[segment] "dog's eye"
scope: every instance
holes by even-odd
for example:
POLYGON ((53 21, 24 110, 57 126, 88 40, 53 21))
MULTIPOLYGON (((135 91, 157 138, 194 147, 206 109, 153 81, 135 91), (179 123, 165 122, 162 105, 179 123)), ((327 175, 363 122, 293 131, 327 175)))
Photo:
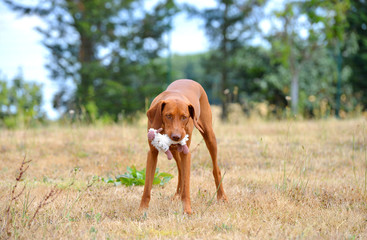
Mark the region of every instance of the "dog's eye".
POLYGON ((182 116, 181 119, 183 121, 187 120, 187 117, 186 116, 182 116))
POLYGON ((166 114, 166 118, 170 120, 172 119, 172 115, 168 114, 167 116, 166 114))

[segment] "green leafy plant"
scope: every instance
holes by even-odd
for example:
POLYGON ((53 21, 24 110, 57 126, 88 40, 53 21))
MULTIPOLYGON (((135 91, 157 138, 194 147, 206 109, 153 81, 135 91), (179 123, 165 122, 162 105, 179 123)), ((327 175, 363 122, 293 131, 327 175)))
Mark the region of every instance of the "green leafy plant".
MULTIPOLYGON (((145 181, 145 169, 138 171, 135 166, 129 167, 128 165, 127 170, 128 171, 121 175, 117 175, 114 180, 112 177, 110 177, 102 180, 107 183, 112 183, 116 186, 122 185, 131 186, 144 185, 145 181)), ((160 173, 158 167, 155 172, 153 183, 154 185, 158 185, 163 186, 169 181, 173 178, 173 175, 164 172, 160 173)))

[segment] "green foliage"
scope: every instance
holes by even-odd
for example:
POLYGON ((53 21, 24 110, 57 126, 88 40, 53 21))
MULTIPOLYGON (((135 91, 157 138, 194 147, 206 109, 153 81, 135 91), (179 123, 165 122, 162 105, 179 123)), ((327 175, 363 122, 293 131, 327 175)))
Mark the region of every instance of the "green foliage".
POLYGON ((220 104, 219 87, 220 89, 218 77, 213 75, 209 74, 205 68, 204 64, 210 56, 211 52, 205 52, 207 53, 202 53, 186 55, 182 55, 174 54, 172 57, 172 79, 192 79, 198 82, 203 86, 206 91, 210 104, 220 104), (209 75, 212 76, 214 77, 209 77, 209 75))
POLYGON ((15 128, 19 126, 30 126, 34 125, 39 122, 44 120, 45 116, 41 108, 42 102, 42 85, 36 83, 30 82, 24 80, 21 74, 16 77, 10 82, 4 79, 0 79, 0 127, 15 128))
POLYGON ((354 52, 347 57, 346 62, 351 68, 351 76, 350 80, 353 87, 353 94, 357 98, 358 102, 362 103, 365 109, 367 109, 367 79, 366 81, 367 75, 367 12, 367 2, 362 0, 351 1, 351 7, 347 13, 348 26, 346 30, 350 39, 355 39, 356 44, 354 52))
MULTIPOLYGON (((139 171, 134 167, 136 166, 129 167, 128 165, 127 170, 128 171, 121 175, 117 175, 114 179, 110 177, 102 180, 107 183, 112 183, 116 186, 122 185, 131 186, 135 186, 144 185, 145 181, 145 169, 139 171)), ((155 172, 153 183, 154 185, 158 185, 163 186, 169 181, 173 178, 173 175, 164 172, 160 173, 158 167, 155 172)))
POLYGON ((93 122, 97 118, 107 114, 117 120, 119 115, 130 115, 143 108, 146 98, 151 98, 162 90, 162 79, 165 79, 166 71, 162 65, 157 65, 155 60, 166 46, 162 35, 171 29, 171 17, 178 11, 173 0, 165 0, 157 2, 148 10, 143 7, 143 0, 109 0, 53 1, 47 2, 39 0, 31 4, 27 4, 19 0, 3 0, 11 9, 25 15, 35 15, 41 17, 45 23, 45 27, 37 29, 44 37, 43 44, 49 51, 51 60, 47 65, 53 80, 60 82, 60 90, 54 99, 54 107, 67 112, 72 109, 78 114, 83 113, 89 115, 85 118, 93 122), (70 92, 70 84, 75 86, 76 92, 70 92))
POLYGON ((206 55, 209 55, 206 53, 200 53, 196 54, 186 55, 181 55, 175 54, 171 57, 172 65, 172 78, 175 79, 194 79, 199 82, 202 81, 203 78, 205 74, 205 70, 202 68, 201 63, 203 59, 206 55))
POLYGON ((338 41, 343 43, 345 40, 345 29, 348 25, 346 12, 350 9, 351 3, 354 1, 347 0, 317 1, 313 0, 311 1, 306 1, 301 4, 304 13, 305 13, 312 24, 317 24, 322 23, 322 28, 326 41, 334 47, 336 47, 338 41))
POLYGON ((234 87, 231 83, 235 80, 232 74, 233 63, 235 62, 233 58, 237 50, 241 49, 246 43, 253 38, 256 27, 256 19, 255 15, 257 8, 266 2, 254 0, 250 1, 222 0, 217 0, 217 6, 201 10, 196 9, 190 5, 186 7, 191 15, 199 17, 204 20, 205 31, 211 43, 212 50, 209 53, 209 57, 205 59, 204 67, 206 71, 207 80, 213 80, 219 83, 218 92, 215 94, 220 98, 222 105, 222 112, 221 116, 223 120, 228 120, 228 94, 226 94, 229 88, 234 87))
POLYGON ((251 102, 265 102, 283 109, 287 104, 285 97, 287 94, 287 86, 289 79, 284 75, 280 66, 271 64, 271 51, 260 47, 244 47, 237 51, 235 57, 235 63, 232 69, 235 75, 236 82, 233 82, 239 89, 237 100, 242 104, 248 113, 251 109, 251 102))
MULTIPOLYGON (((273 115, 280 118, 287 116, 286 110, 289 105, 287 98, 290 94, 290 80, 289 69, 281 63, 274 62, 274 50, 260 47, 247 47, 246 46, 237 50, 232 57, 232 61, 231 76, 233 76, 230 89, 231 101, 240 103, 246 113, 251 113, 258 102, 265 102, 269 107, 269 114, 273 115)), ((333 112, 336 107, 335 98, 336 90, 336 66, 332 55, 327 47, 320 45, 316 51, 308 56, 308 60, 302 63, 302 67, 299 68, 299 114, 308 118, 320 118, 334 115, 333 112)), ((192 74, 196 76, 195 80, 199 81, 205 88, 211 103, 220 103, 220 99, 217 93, 219 86, 219 78, 214 75, 205 76, 206 74, 204 67, 200 62, 205 62, 210 55, 207 53, 184 56, 173 55, 173 75, 182 78, 186 78, 185 70, 189 64, 194 66, 192 74)), ((352 112, 356 105, 356 100, 353 94, 349 80, 351 72, 345 67, 342 73, 342 110, 346 112, 352 112)))
MULTIPOLYGON (((181 56, 176 54, 171 57, 172 72, 168 73, 167 60, 159 57, 166 46, 163 37, 171 28, 172 17, 179 11, 173 0, 156 1, 149 10, 142 7, 147 0, 118 0, 44 1, 39 0, 30 6, 20 0, 3 0, 11 9, 26 15, 37 15, 45 21, 45 27, 37 29, 44 37, 43 45, 49 50, 51 59, 47 65, 53 79, 59 82, 61 87, 54 99, 54 107, 66 112, 73 110, 75 119, 96 123, 109 123, 123 119, 131 119, 148 106, 150 101, 169 84, 168 75, 170 79, 190 78, 203 84, 211 104, 222 104, 222 120, 227 118, 230 102, 239 102, 248 114, 260 102, 267 104, 271 113, 279 117, 290 116, 289 109, 306 117, 321 117, 332 115, 339 110, 346 112, 353 111, 360 103, 367 109, 366 84, 367 44, 366 1, 316 1, 286 1, 270 15, 272 25, 265 35, 259 28, 259 21, 264 15, 266 1, 216 0, 217 6, 204 9, 196 9, 192 6, 184 5, 190 16, 198 17, 203 20, 205 32, 210 41, 210 50, 205 53, 181 56), (255 38, 262 38, 266 44, 261 47, 252 45, 255 38), (70 83, 76 87, 74 92, 70 91, 70 83), (336 55, 339 64, 337 69, 336 55)), ((20 112, 1 119, 3 125, 14 127, 25 113, 20 112)), ((5 107, 8 100, 8 86, 1 83, 0 103, 5 107)), ((38 110, 25 107, 32 119, 38 110)))

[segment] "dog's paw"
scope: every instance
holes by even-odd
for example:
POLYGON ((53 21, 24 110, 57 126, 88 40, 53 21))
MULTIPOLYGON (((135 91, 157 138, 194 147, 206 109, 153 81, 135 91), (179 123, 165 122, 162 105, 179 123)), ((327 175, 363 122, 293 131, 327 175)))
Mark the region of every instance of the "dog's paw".
POLYGON ((186 205, 184 208, 184 214, 191 215, 192 215, 192 211, 191 206, 187 207, 186 205))
POLYGON ((181 197, 182 196, 178 193, 175 193, 171 198, 172 201, 175 201, 180 199, 181 197))
POLYGON ((219 195, 218 193, 217 198, 218 199, 216 200, 221 201, 225 203, 228 203, 229 201, 226 195, 225 194, 221 194, 219 195))

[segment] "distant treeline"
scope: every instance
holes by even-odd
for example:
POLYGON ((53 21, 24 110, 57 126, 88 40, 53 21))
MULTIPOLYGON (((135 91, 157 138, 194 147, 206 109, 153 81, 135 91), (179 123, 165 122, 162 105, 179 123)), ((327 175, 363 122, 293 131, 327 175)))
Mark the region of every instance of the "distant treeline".
MULTIPOLYGON (((250 114, 258 103, 265 103, 268 110, 269 117, 284 118, 292 115, 291 110, 291 94, 290 85, 291 77, 286 68, 280 64, 273 64, 271 58, 272 50, 261 47, 248 46, 238 50, 230 72, 231 77, 229 82, 226 101, 229 103, 239 103, 246 114, 250 114)), ((335 116, 337 107, 337 103, 336 99, 338 90, 336 64, 328 49, 319 49, 299 71, 299 91, 298 114, 306 118, 318 118, 335 116)), ((206 90, 211 104, 221 105, 221 100, 220 91, 221 87, 220 74, 214 72, 218 71, 220 65, 211 69, 204 68, 210 56, 210 53, 186 55, 172 55, 172 79, 188 78, 194 79, 201 83, 206 90)), ((348 113, 355 115, 366 109, 366 103, 362 100, 363 90, 356 86, 351 79, 351 70, 350 66, 344 66, 342 72, 342 76, 340 88, 340 100, 339 113, 340 117, 346 117, 348 113)))
MULTIPOLYGON (((272 1, 258 0, 217 0, 217 7, 201 9, 188 5, 179 5, 173 0, 151 2, 140 0, 124 0, 37 1, 30 6, 19 0, 3 0, 13 11, 26 15, 35 15, 44 20, 46 26, 36 29, 44 36, 43 44, 49 51, 47 67, 53 80, 59 83, 59 90, 53 100, 53 106, 63 115, 73 114, 91 122, 101 119, 115 121, 131 117, 147 108, 154 96, 164 90, 174 79, 187 78, 200 82, 207 91, 211 103, 221 105, 223 121, 227 119, 230 110, 229 103, 239 103, 246 114, 250 114, 256 104, 265 103, 268 109, 268 115, 280 118, 291 116, 300 116, 311 118, 334 116, 344 117, 351 113, 357 113, 367 109, 367 22, 367 2, 363 0, 351 1, 284 1, 283 5, 269 11, 272 1), (179 13, 185 13, 189 16, 203 20, 203 29, 211 44, 209 52, 183 56, 170 55, 166 36, 171 31, 172 18, 179 13), (264 24, 268 24, 269 31, 262 31, 264 24)), ((3 125, 9 125, 9 119, 16 119, 18 115, 32 119, 45 119, 41 104, 40 87, 36 84, 25 84, 21 76, 10 85, 1 80, 0 105, 0 118, 3 125)))

